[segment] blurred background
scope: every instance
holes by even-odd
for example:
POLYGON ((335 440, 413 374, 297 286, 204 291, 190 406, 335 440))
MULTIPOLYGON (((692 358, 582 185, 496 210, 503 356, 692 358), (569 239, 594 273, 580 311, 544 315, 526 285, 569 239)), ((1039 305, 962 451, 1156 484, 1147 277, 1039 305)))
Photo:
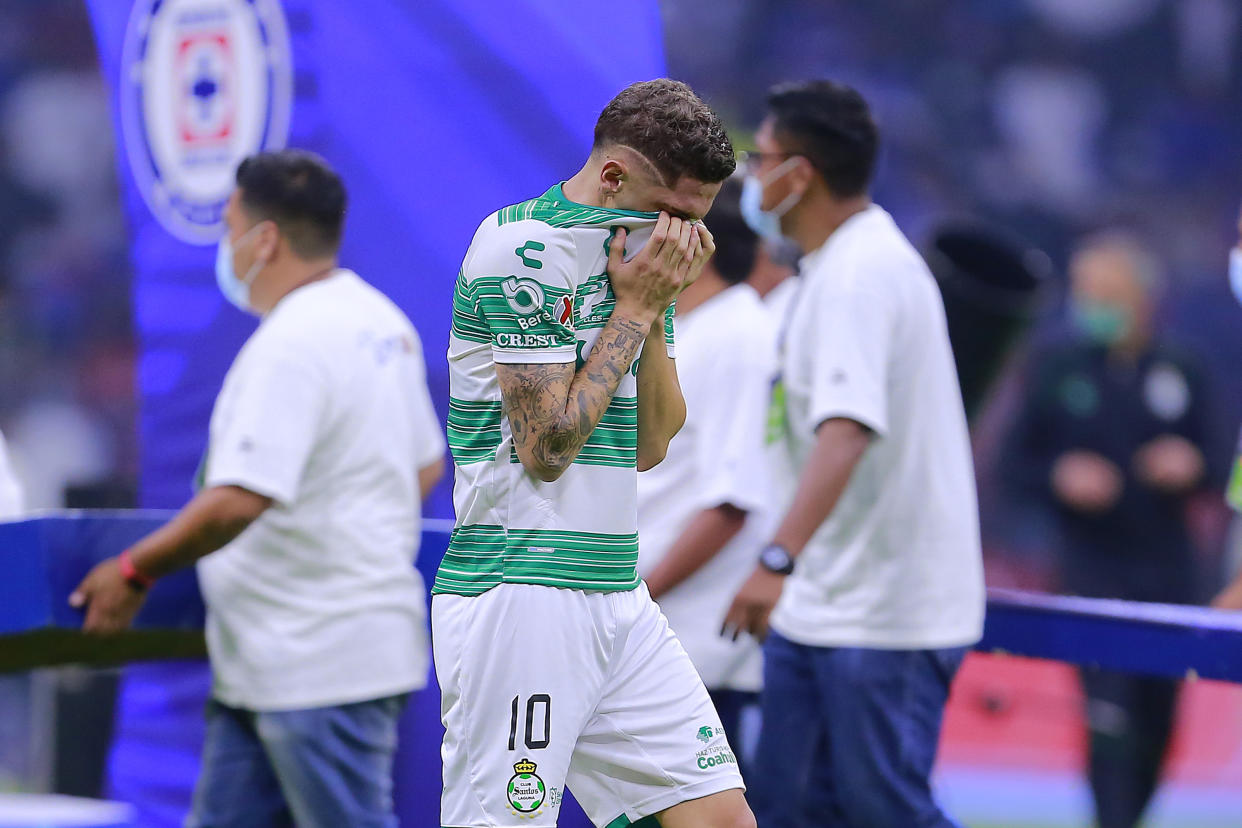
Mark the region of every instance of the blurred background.
MULTIPOLYGON (((1209 374, 1212 447, 1223 463, 1231 456, 1242 413, 1242 314, 1226 281, 1228 250, 1237 243, 1242 185, 1242 6, 1234 0, 711 0, 661 0, 668 74, 691 84, 731 124, 736 145, 746 147, 763 112, 764 91, 778 81, 819 76, 854 84, 870 101, 882 128, 883 150, 875 197, 919 245, 946 219, 984 216, 1047 253, 1054 285, 1044 298, 1037 324, 975 421, 989 585, 1055 590, 1062 584, 1054 525, 1044 511, 998 485, 997 463, 1023 391, 1027 355, 1070 334, 1064 306, 1067 261, 1076 239, 1100 227, 1124 225, 1149 244, 1167 273, 1157 324, 1198 356, 1209 374)), ((90 20, 82 0, 0 0, 0 424, 31 508, 135 505, 139 452, 127 232, 119 190, 108 94, 99 72, 90 20)), ((944 766, 989 766, 995 774, 943 774, 949 805, 1004 826, 988 809, 1020 813, 1022 800, 1046 811, 1045 825, 1086 824, 1086 794, 1077 773, 1083 761, 1079 689, 1069 668, 1035 664, 1001 673, 980 665, 964 672, 950 712, 944 766)), ((1228 790, 1242 791, 1242 699, 1237 688, 1201 683, 1184 696, 1168 789, 1151 815, 1150 826, 1228 826, 1242 824, 1242 811, 1228 790)), ((47 787, 50 748, 40 737, 39 679, 0 679, 0 789, 47 787)), ((1217 483, 1191 505, 1198 597, 1208 601, 1230 569, 1229 516, 1217 483)), ((431 516, 451 517, 442 498, 431 516)), ((426 343, 432 360, 444 343, 426 343)))

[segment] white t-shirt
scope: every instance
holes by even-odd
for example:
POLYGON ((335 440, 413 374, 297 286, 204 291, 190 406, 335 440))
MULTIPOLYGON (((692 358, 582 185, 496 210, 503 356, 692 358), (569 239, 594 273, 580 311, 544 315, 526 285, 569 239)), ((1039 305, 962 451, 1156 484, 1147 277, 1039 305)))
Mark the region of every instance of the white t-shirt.
POLYGON ((254 710, 283 710, 351 703, 405 692, 424 686, 428 665, 424 586, 413 565, 420 539, 420 497, 417 472, 443 456, 444 441, 428 394, 421 343, 409 320, 389 299, 348 270, 341 271, 296 290, 278 304, 244 345, 228 373, 212 414, 205 486, 237 485, 272 498, 275 503, 231 544, 199 561, 198 572, 208 612, 207 638, 214 676, 213 696, 224 704, 254 710))
POLYGON ((14 520, 20 517, 23 511, 24 505, 22 488, 12 468, 3 434, 0 434, 0 521, 14 520))
POLYGON ((709 689, 760 690, 763 666, 757 642, 747 636, 734 643, 719 634, 730 601, 752 570, 759 551, 772 532, 773 512, 764 441, 769 397, 775 374, 775 330, 757 293, 745 284, 731 287, 676 320, 677 370, 687 409, 687 422, 670 443, 665 461, 638 476, 639 575, 648 575, 699 512, 728 503, 748 513, 743 529, 708 563, 660 599, 659 604, 709 689))
POLYGON ((799 475, 814 444, 816 427, 829 418, 849 418, 869 427, 876 435, 854 471, 836 507, 800 555, 771 621, 774 629, 791 640, 808 645, 916 649, 970 645, 981 637, 984 601, 977 500, 968 431, 939 290, 926 265, 884 210, 874 205, 852 217, 802 263, 803 288, 784 333, 782 362, 790 453, 799 475))

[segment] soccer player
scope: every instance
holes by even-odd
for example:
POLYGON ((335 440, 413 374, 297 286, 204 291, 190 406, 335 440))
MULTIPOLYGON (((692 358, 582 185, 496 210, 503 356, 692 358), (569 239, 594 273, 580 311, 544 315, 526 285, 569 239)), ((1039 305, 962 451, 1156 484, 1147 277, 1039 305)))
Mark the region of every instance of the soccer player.
POLYGON ((455 460, 457 524, 433 589, 434 660, 442 692, 444 783, 442 826, 554 826, 566 785, 597 825, 617 828, 654 814, 664 828, 754 828, 736 761, 701 679, 636 573, 636 471, 658 464, 686 414, 672 358, 670 305, 680 290, 694 280, 715 248, 710 234, 700 222, 736 161, 721 120, 684 84, 663 79, 631 85, 610 102, 597 121, 593 150, 580 172, 541 196, 489 215, 479 227, 457 279, 450 346, 449 444, 455 460))

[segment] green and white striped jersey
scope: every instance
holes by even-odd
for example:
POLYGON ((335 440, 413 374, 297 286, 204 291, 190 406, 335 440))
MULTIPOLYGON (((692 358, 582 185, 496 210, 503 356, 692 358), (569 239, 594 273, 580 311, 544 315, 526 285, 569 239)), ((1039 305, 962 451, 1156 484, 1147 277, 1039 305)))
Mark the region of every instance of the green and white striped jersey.
MULTIPOLYGON (((450 387, 448 438, 456 469, 455 490, 456 526, 431 592, 478 596, 500 583, 521 583, 600 591, 628 590, 637 586, 636 452, 637 448, 637 360, 622 381, 611 404, 571 467, 555 482, 543 482, 525 472, 514 449, 495 370, 495 364, 568 363, 582 365, 614 309, 615 299, 606 270, 608 246, 616 227, 627 227, 627 258, 648 239, 658 214, 592 207, 570 202, 558 184, 539 197, 501 210, 485 219, 474 236, 456 283, 449 351, 450 387)), ((672 356, 672 308, 665 317, 665 341, 672 356)))

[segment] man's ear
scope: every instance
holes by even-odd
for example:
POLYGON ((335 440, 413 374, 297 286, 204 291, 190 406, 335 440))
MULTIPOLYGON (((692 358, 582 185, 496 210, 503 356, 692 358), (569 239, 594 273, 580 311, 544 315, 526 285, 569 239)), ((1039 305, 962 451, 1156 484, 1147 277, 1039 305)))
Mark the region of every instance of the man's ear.
POLYGON ((276 222, 269 219, 263 222, 258 232, 258 237, 255 242, 255 257, 269 263, 275 258, 280 244, 280 233, 276 222))
POLYGON ((816 173, 814 165, 805 156, 794 156, 796 162, 789 174, 791 185, 795 186, 801 192, 805 193, 812 187, 816 173))
POLYGON ((614 158, 607 158, 601 167, 600 176, 601 186, 605 195, 614 196, 619 193, 628 176, 628 170, 623 162, 614 158))

